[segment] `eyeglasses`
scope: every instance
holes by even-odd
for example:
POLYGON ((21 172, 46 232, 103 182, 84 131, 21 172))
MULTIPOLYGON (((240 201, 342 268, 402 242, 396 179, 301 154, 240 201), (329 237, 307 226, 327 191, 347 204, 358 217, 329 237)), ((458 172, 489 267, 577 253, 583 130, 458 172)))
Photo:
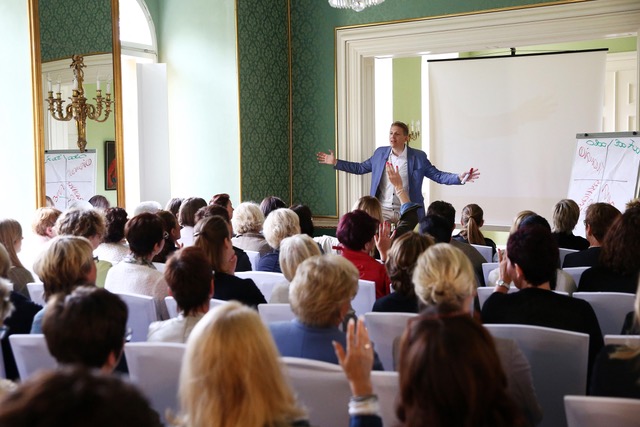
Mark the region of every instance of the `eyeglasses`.
POLYGON ((166 231, 164 231, 163 234, 163 239, 166 240, 169 238, 169 233, 166 231))

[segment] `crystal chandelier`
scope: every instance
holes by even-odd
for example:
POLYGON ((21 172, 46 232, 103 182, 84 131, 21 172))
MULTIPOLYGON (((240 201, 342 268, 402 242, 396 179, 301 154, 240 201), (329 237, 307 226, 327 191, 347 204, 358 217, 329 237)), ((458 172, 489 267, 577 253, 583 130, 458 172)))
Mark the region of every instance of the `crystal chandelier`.
POLYGON ((347 9, 351 9, 357 12, 359 12, 370 6, 375 6, 385 1, 383 0, 329 0, 329 4, 334 8, 347 9))

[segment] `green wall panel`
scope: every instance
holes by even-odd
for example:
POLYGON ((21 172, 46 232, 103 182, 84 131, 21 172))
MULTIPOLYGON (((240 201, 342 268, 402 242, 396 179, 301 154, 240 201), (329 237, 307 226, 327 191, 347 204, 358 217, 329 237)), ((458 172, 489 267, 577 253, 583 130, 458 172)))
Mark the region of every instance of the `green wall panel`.
POLYGON ((74 54, 81 53, 85 55, 91 54, 112 52, 111 0, 93 0, 89 1, 67 0, 39 0, 39 7, 41 48, 41 57, 43 62, 53 61, 59 59, 70 57, 74 54))

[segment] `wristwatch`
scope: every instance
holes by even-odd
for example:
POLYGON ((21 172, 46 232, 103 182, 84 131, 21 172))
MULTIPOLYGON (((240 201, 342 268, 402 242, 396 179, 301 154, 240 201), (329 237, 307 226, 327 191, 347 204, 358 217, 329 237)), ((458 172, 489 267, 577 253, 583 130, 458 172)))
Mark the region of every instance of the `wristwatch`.
POLYGON ((496 284, 498 287, 502 287, 508 290, 510 289, 510 285, 503 280, 504 279, 499 279, 496 283, 496 284))

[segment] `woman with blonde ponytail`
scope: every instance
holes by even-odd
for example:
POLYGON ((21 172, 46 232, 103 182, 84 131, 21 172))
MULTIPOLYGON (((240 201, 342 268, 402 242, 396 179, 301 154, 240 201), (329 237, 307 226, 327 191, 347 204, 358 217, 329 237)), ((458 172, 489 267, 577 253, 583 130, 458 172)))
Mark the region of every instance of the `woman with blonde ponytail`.
POLYGON ((492 247, 492 255, 495 256, 496 252, 496 245, 494 241, 485 237, 480 230, 484 223, 483 217, 484 213, 481 207, 476 204, 469 204, 462 209, 461 216, 461 224, 462 228, 459 234, 452 238, 465 243, 488 246, 492 247))

